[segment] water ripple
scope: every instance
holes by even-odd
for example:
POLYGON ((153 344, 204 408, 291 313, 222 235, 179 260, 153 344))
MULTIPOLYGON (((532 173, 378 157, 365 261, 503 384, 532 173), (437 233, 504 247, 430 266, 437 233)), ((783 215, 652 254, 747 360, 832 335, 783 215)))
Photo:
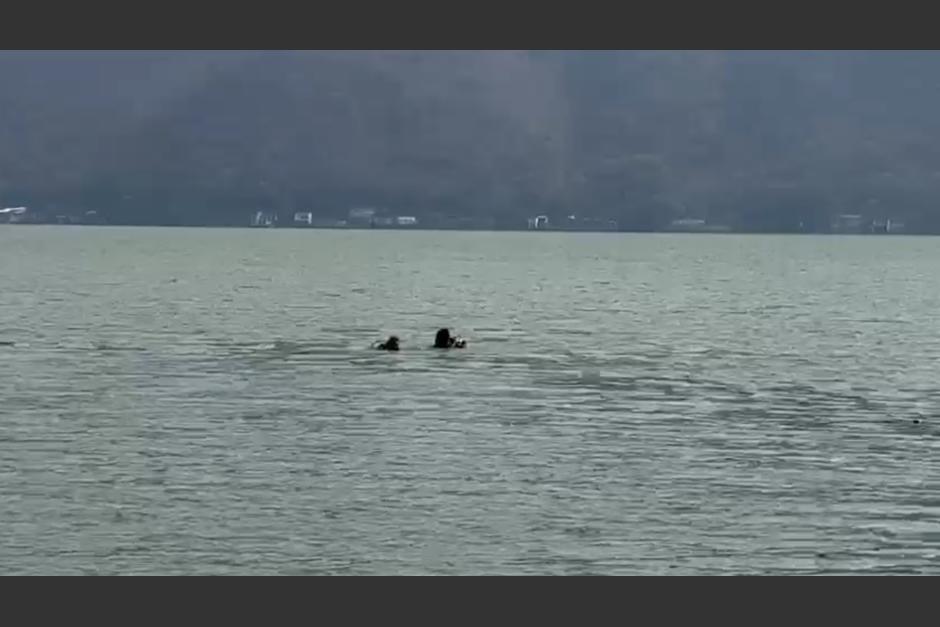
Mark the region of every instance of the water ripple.
POLYGON ((940 573, 937 484, 940 444, 940 394, 933 369, 940 351, 929 294, 940 293, 939 252, 919 240, 707 238, 126 230, 0 228, 0 318, 9 321, 0 337, 0 421, 1 559, 9 574, 920 574, 940 573), (427 348, 440 326, 451 326, 471 340, 470 351, 442 354, 427 348), (395 332, 406 349, 396 356, 371 352, 368 346, 395 332))

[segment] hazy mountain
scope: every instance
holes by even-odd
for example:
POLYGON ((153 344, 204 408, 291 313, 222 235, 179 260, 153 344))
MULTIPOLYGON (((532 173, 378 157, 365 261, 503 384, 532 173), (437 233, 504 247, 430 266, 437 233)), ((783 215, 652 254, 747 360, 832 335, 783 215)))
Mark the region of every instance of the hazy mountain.
POLYGON ((435 213, 489 217, 510 226, 535 213, 563 216, 573 213, 618 219, 626 229, 657 229, 675 217, 704 217, 754 231, 824 228, 834 213, 851 212, 901 219, 921 230, 940 230, 940 213, 933 202, 940 192, 940 53, 921 51, 0 51, 0 205, 25 204, 66 213, 97 209, 117 223, 243 224, 254 209, 309 210, 323 216, 343 216, 351 206, 369 204, 422 216, 435 213))

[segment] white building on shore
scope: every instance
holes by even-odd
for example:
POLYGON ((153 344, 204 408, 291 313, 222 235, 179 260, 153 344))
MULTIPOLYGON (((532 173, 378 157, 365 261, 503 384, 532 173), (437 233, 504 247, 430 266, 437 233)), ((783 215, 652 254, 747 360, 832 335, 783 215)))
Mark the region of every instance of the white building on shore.
POLYGON ((17 223, 24 219, 28 212, 28 208, 24 207, 14 207, 12 208, 8 208, 0 209, 0 222, 17 223))
POLYGON ((314 222, 314 214, 311 212, 298 212, 294 214, 294 224, 298 226, 313 226, 314 222))

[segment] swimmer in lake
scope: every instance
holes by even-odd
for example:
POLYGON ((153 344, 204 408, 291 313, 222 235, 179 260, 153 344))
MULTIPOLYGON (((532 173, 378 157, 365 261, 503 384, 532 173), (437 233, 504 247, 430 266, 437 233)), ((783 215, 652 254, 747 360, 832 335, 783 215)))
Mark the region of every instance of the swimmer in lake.
POLYGON ((379 344, 375 347, 376 350, 390 352, 400 352, 400 339, 396 336, 391 336, 386 342, 379 344))
POLYGON ((452 337, 449 329, 441 329, 437 334, 435 341, 434 348, 437 349, 447 350, 452 349, 464 349, 468 346, 465 339, 452 337))

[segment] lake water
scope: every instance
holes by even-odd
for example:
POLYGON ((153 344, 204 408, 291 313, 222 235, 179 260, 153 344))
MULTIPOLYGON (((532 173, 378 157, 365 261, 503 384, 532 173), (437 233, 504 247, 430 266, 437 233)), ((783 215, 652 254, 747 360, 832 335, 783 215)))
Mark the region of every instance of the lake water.
POLYGON ((261 231, 0 227, 0 563, 4 574, 775 574, 940 573, 940 239, 261 231), (427 349, 440 326, 450 326, 472 342, 467 352, 440 353, 427 349), (378 355, 367 347, 392 332, 402 336, 404 352, 378 355))

